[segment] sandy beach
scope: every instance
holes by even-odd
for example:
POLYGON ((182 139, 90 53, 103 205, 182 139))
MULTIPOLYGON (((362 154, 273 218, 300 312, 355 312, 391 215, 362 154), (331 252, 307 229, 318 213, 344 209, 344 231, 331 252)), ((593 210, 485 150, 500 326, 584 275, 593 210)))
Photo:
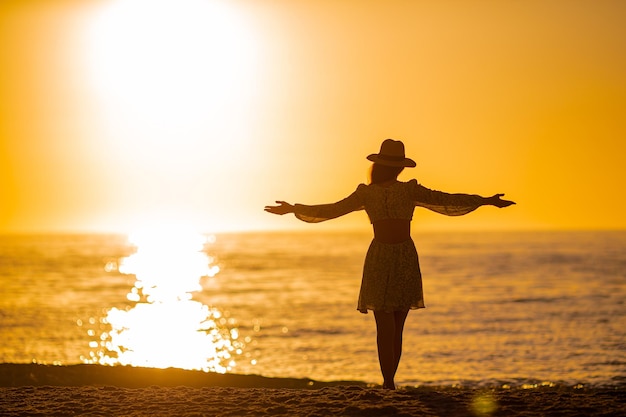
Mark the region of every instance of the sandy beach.
POLYGON ((499 387, 472 388, 454 387, 401 387, 395 391, 388 391, 356 381, 323 382, 306 379, 272 378, 250 375, 220 374, 168 369, 155 369, 88 365, 54 366, 27 364, 0 364, 0 416, 256 416, 273 415, 296 416, 558 416, 626 416, 626 388, 552 387, 548 386, 503 388, 499 387))

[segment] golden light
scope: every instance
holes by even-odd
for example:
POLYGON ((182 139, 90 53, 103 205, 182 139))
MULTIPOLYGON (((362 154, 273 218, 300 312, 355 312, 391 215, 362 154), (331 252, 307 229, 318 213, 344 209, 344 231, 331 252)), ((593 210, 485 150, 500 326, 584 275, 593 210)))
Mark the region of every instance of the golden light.
POLYGON ((218 146, 223 139, 220 134, 236 127, 254 90, 253 82, 255 71, 254 60, 258 50, 253 34, 243 16, 232 5, 222 1, 180 0, 117 0, 101 10, 89 27, 86 48, 89 82, 102 106, 109 137, 117 141, 115 150, 140 159, 148 155, 167 158, 173 144, 198 150, 197 145, 207 141, 218 146))
POLYGON ((215 276, 219 271, 219 266, 210 264, 214 261, 202 251, 206 242, 206 237, 180 227, 163 227, 159 228, 136 233, 130 235, 129 241, 138 248, 137 252, 122 261, 119 267, 120 272, 126 274, 134 274, 137 279, 135 286, 127 298, 132 301, 140 301, 139 291, 145 296, 148 303, 187 299, 191 297, 191 292, 203 290, 199 283, 199 278, 203 276, 215 276))
POLYGON ((492 394, 488 392, 482 392, 473 397, 470 408, 474 415, 478 417, 488 417, 492 415, 496 410, 497 412, 498 405, 496 400, 492 394))
POLYGON ((208 371, 225 372, 235 366, 235 357, 242 353, 243 343, 239 341, 238 331, 219 309, 210 307, 192 299, 192 293, 203 290, 200 284, 201 277, 214 277, 220 269, 203 250, 205 245, 211 242, 206 237, 181 228, 169 228, 153 229, 132 235, 131 242, 137 246, 137 252, 120 261, 119 272, 136 276, 136 281, 127 298, 136 305, 126 309, 111 308, 101 320, 108 330, 98 334, 90 329, 90 336, 99 338, 91 342, 92 351, 87 362, 111 365, 125 365, 164 368, 170 367, 208 371))

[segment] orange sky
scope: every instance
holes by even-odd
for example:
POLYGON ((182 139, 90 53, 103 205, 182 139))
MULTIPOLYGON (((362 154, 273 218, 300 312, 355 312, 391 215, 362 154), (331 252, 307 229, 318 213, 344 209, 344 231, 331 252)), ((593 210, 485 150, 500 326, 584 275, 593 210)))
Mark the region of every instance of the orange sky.
POLYGON ((305 203, 335 202, 367 179, 367 160, 386 136, 402 140, 418 167, 404 172, 403 179, 414 177, 432 189, 488 195, 501 191, 519 204, 503 211, 488 207, 459 219, 417 211, 413 229, 466 229, 625 228, 623 184, 626 147, 626 4, 622 1, 322 1, 318 0, 230 1, 187 0, 155 1, 11 0, 0 2, 0 232, 33 231, 125 231, 150 221, 183 222, 205 231, 288 228, 369 227, 365 215, 357 213, 324 225, 308 225, 262 212, 263 206, 277 199, 305 203))

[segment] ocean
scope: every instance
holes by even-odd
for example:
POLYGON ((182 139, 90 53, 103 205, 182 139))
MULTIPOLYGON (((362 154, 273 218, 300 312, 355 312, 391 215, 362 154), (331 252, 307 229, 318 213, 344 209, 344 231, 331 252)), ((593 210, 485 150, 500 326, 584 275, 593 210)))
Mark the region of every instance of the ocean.
MULTIPOLYGON (((374 316, 356 311, 362 264, 371 236, 361 232, 260 232, 202 235, 169 230, 136 236, 97 234, 0 235, 0 363, 39 363, 65 365, 84 363, 162 367, 321 380, 353 380, 382 383, 377 359, 374 316)), ((399 386, 521 386, 556 385, 600 387, 626 384, 626 231, 544 231, 530 232, 413 232, 423 274, 426 309, 410 311, 405 328, 403 357, 395 380, 399 386)))

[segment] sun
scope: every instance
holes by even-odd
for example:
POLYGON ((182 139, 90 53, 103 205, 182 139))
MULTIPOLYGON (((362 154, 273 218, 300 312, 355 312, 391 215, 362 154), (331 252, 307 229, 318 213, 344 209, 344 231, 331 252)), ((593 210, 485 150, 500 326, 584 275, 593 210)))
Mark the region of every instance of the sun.
POLYGON ((242 108, 253 90, 254 60, 258 50, 254 35, 242 13, 226 2, 191 0, 116 0, 102 8, 89 26, 86 47, 89 81, 104 109, 108 124, 119 137, 120 130, 133 137, 131 144, 140 152, 149 143, 151 147, 160 142, 195 140, 210 126, 232 123, 242 115, 236 110, 242 108))
POLYGON ((232 2, 217 0, 114 0, 99 7, 84 28, 84 74, 94 105, 93 141, 111 175, 117 177, 117 193, 145 217, 153 212, 186 213, 197 212, 207 178, 212 178, 230 167, 234 158, 241 164, 255 156, 250 151, 244 155, 240 150, 255 147, 251 124, 258 96, 258 57, 262 55, 262 39, 250 11, 232 2))

